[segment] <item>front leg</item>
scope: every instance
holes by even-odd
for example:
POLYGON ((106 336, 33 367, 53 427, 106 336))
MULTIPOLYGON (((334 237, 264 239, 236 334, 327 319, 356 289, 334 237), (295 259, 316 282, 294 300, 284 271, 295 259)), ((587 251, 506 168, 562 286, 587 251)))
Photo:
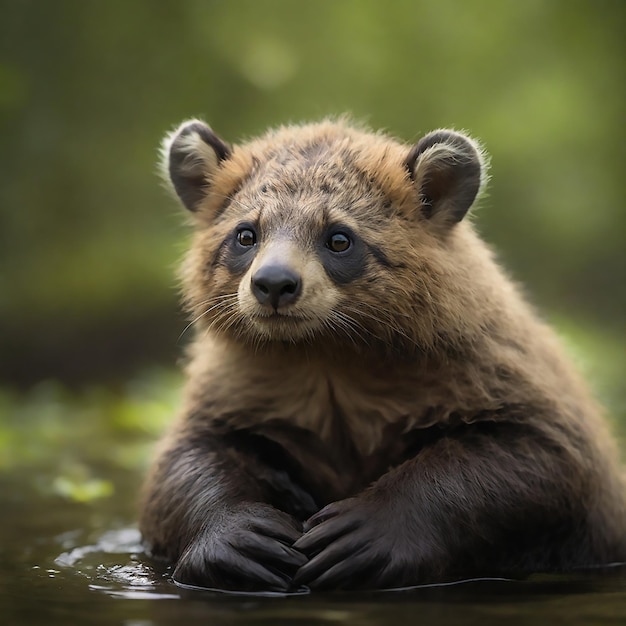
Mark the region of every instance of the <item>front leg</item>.
POLYGON ((305 557, 291 546, 301 536, 301 523, 295 515, 306 517, 317 508, 309 495, 294 482, 273 455, 274 464, 269 464, 263 457, 263 444, 261 440, 250 443, 247 436, 236 431, 219 433, 208 424, 190 419, 176 429, 157 459, 145 488, 140 526, 144 538, 153 554, 164 557, 175 564, 174 579, 182 583, 226 589, 247 590, 288 590, 294 572, 306 561, 305 557))
POLYGON ((419 452, 416 457, 393 469, 356 497, 332 503, 311 517, 304 525, 305 533, 293 546, 311 559, 299 569, 293 584, 322 588, 387 588, 454 579, 465 576, 494 575, 554 567, 567 558, 554 549, 555 537, 564 547, 585 539, 574 534, 584 528, 587 489, 584 475, 570 454, 561 446, 552 446, 546 438, 523 427, 492 424, 469 426, 462 432, 444 437, 419 452))

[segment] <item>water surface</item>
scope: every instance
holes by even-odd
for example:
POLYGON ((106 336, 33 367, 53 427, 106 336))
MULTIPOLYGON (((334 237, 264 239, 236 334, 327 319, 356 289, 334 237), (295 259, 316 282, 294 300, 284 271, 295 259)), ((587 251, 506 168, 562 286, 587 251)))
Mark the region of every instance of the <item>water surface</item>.
POLYGON ((99 394, 77 405, 60 396, 58 389, 46 389, 26 406, 11 405, 0 423, 0 623, 7 626, 104 625, 143 626, 213 624, 270 625, 291 624, 316 625, 481 624, 528 624, 609 625, 626 624, 626 566, 559 576, 536 575, 524 581, 480 580, 394 592, 362 593, 316 593, 288 596, 231 595, 179 588, 171 580, 167 569, 145 557, 136 526, 137 495, 156 435, 171 416, 179 399, 174 394, 154 405, 154 380, 150 389, 127 391, 123 405, 99 394))
POLYGON ((479 580, 444 586, 434 586, 399 592, 369 593, 316 593, 286 597, 241 596, 182 589, 172 583, 167 570, 152 562, 142 553, 139 534, 130 515, 131 507, 115 498, 88 507, 81 505, 52 506, 47 498, 20 488, 19 481, 3 485, 2 544, 0 567, 0 613, 6 626, 89 624, 121 624, 128 626, 215 624, 354 624, 375 625, 419 623, 432 624, 513 624, 626 624, 626 567, 616 567, 601 571, 564 576, 536 576, 524 581, 479 580))

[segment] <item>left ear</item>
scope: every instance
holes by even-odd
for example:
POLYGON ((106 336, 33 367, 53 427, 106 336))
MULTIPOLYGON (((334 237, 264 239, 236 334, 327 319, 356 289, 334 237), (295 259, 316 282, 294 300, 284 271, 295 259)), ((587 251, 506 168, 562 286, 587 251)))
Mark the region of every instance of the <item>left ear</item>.
POLYGON ((411 149, 405 163, 411 177, 418 189, 422 203, 421 208, 425 217, 436 224, 449 227, 462 220, 472 205, 486 179, 486 163, 479 146, 470 138, 460 133, 446 129, 440 129, 425 136, 411 149))

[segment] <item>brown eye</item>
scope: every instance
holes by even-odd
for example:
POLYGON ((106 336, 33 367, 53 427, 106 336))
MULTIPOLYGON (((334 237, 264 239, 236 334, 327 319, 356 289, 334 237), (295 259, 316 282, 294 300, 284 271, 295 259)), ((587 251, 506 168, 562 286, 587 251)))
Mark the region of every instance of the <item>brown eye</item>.
POLYGON ((339 232, 330 236, 328 240, 326 245, 331 251, 339 253, 344 252, 351 246, 351 242, 348 236, 343 233, 339 232))
POLYGON ((256 241, 256 234, 251 229, 245 228, 237 231, 237 240, 240 245, 244 247, 250 247, 255 245, 256 241))

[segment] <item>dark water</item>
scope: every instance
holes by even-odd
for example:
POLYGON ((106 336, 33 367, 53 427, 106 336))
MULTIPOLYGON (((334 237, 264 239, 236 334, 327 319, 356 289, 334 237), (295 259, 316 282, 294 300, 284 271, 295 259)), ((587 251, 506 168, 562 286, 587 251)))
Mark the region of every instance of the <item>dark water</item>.
POLYGON ((22 400, 0 398, 0 626, 108 625, 139 626, 212 624, 270 625, 283 624, 324 625, 338 624, 375 625, 418 624, 509 624, 626 625, 626 565, 565 576, 535 576, 523 581, 481 580, 395 592, 361 593, 318 593, 286 597, 237 596, 181 589, 172 582, 163 567, 150 561, 142 552, 135 521, 137 496, 142 478, 150 459, 153 442, 176 409, 179 380, 160 376, 126 391, 121 401, 96 391, 77 402, 55 387, 43 387, 22 400))
POLYGON ((396 592, 311 594, 287 597, 237 596, 181 589, 171 582, 167 572, 142 555, 138 532, 134 526, 133 495, 139 482, 136 473, 117 472, 115 496, 94 504, 62 503, 32 487, 46 479, 45 475, 30 475, 22 471, 18 476, 5 477, 0 484, 2 495, 0 566, 0 622, 6 626, 29 625, 120 624, 126 626, 217 624, 301 624, 305 625, 350 624, 520 624, 626 624, 626 566, 565 576, 536 576, 524 581, 482 580, 396 592))

